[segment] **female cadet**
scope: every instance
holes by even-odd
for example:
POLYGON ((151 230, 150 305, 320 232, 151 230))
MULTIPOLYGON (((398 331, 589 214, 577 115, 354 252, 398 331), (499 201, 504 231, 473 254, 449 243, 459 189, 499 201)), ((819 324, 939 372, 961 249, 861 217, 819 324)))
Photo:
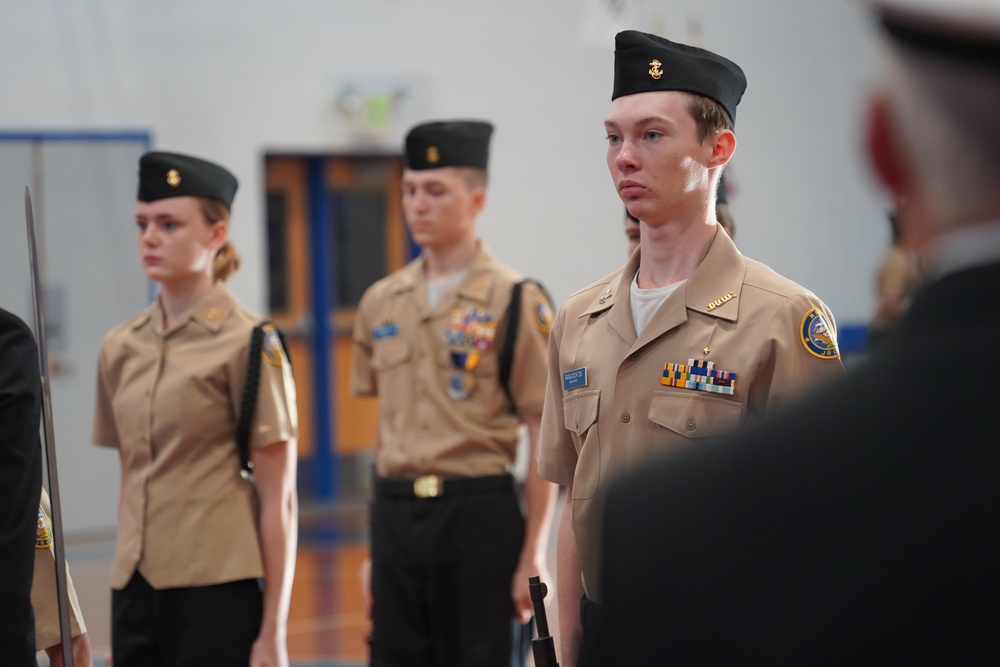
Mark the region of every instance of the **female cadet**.
POLYGON ((227 238, 230 207, 238 185, 234 176, 221 166, 190 156, 155 151, 141 157, 136 215, 139 252, 144 272, 161 287, 156 301, 142 313, 106 334, 100 352, 93 442, 118 449, 123 470, 118 535, 112 567, 112 654, 115 665, 287 666, 286 624, 294 567, 297 507, 295 484, 297 414, 290 365, 275 329, 266 326, 253 424, 249 441, 253 474, 243 477, 235 438, 250 353, 251 334, 259 319, 241 308, 222 282, 237 268, 239 260, 227 238))

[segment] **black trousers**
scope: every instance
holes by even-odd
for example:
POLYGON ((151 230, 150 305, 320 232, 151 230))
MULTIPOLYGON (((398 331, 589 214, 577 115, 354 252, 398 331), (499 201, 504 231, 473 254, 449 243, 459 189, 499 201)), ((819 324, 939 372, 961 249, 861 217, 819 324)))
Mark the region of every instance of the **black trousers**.
POLYGON ((579 651, 577 667, 609 667, 614 664, 608 639, 605 635, 605 622, 603 608, 583 595, 580 604, 580 616, 583 633, 579 651))
POLYGON ((510 667, 512 659, 512 629, 515 625, 511 586, 524 536, 524 518, 511 482, 505 488, 468 492, 445 486, 445 496, 434 498, 419 498, 380 494, 378 480, 371 514, 373 621, 370 664, 374 667, 510 667))
POLYGON ((214 585, 156 590, 137 571, 124 589, 112 591, 112 659, 115 667, 248 667, 253 642, 258 635, 262 618, 263 602, 262 591, 257 580, 244 580, 214 585))

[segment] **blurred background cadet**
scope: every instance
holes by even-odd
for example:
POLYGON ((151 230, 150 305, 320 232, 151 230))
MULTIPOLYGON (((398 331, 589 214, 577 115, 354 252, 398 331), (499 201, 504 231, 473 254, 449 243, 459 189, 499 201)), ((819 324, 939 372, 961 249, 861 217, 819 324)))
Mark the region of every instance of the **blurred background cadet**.
POLYGON ((716 219, 719 225, 724 229, 731 239, 735 242, 736 223, 728 201, 729 193, 729 185, 725 171, 720 177, 716 195, 716 219))
POLYGON ((640 221, 629 213, 627 207, 625 207, 623 221, 625 234, 627 241, 627 254, 630 255, 639 247, 640 241, 640 232, 641 226, 640 221))
POLYGON ((297 410, 291 367, 278 331, 241 307, 224 283, 240 266, 239 256, 229 237, 231 207, 238 185, 236 177, 221 165, 190 155, 155 150, 140 157, 133 238, 147 278, 159 284, 159 293, 147 308, 109 331, 100 347, 92 441, 118 452, 121 475, 120 521, 110 579, 112 660, 120 667, 142 664, 180 667, 200 662, 221 667, 283 667, 288 664, 286 640, 298 524, 296 484, 297 410))
POLYGON ((920 271, 916 255, 903 244, 901 236, 902 231, 900 217, 903 213, 903 207, 897 206, 888 216, 891 234, 891 242, 878 269, 875 283, 878 300, 876 312, 870 325, 869 337, 873 342, 884 334, 904 313, 921 281, 920 271))
POLYGON ((477 220, 486 203, 492 123, 472 119, 423 122, 412 127, 405 140, 406 166, 401 180, 406 225, 422 253, 407 265, 371 286, 363 295, 355 322, 351 391, 360 396, 378 396, 380 421, 376 444, 371 529, 371 568, 361 576, 370 580, 372 612, 371 663, 374 667, 508 667, 522 662, 532 607, 527 584, 530 575, 549 580, 545 556, 557 489, 530 466, 520 494, 512 474, 522 425, 528 429, 530 452, 534 452, 545 391, 545 357, 552 310, 545 289, 494 258, 477 233, 477 220))

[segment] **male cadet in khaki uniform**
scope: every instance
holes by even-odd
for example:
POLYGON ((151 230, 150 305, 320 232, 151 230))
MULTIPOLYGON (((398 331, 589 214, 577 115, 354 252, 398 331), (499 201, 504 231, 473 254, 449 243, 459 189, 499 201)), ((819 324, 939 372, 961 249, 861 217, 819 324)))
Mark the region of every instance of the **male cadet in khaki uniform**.
MULTIPOLYGON (((38 515, 35 545, 35 563, 31 597, 35 620, 35 649, 45 651, 52 667, 60 667, 63 663, 60 622, 55 573, 55 561, 51 523, 51 507, 48 493, 42 489, 38 515)), ((92 663, 90 641, 68 565, 66 569, 71 641, 74 667, 89 667, 92 663)))
MULTIPOLYGON (((606 495, 602 576, 608 631, 618 647, 615 665, 765 665, 769 667, 816 665, 1000 665, 1000 520, 1000 422, 993 379, 1000 376, 1000 308, 1000 187, 1000 4, 995 0, 875 0, 868 2, 882 59, 867 101, 862 141, 873 169, 895 201, 904 203, 900 218, 901 243, 919 257, 924 283, 895 325, 848 374, 797 404, 717 442, 627 472, 606 495)), ((882 219, 872 219, 873 233, 881 232, 882 219)))
POLYGON ((372 526, 373 666, 508 667, 511 663, 512 621, 530 619, 529 575, 545 576, 545 552, 557 488, 530 469, 524 487, 527 516, 522 516, 511 475, 520 424, 526 424, 534 450, 545 392, 545 353, 552 312, 544 292, 534 283, 522 283, 519 307, 507 310, 521 276, 492 257, 476 236, 475 220, 485 204, 488 149, 492 126, 485 122, 459 121, 418 124, 406 136, 406 168, 402 179, 403 207, 409 231, 422 252, 419 258, 368 288, 357 311, 351 388, 354 395, 378 395, 380 406, 372 526), (500 378, 503 354, 513 354, 506 390, 500 378))
POLYGON ((616 189, 631 213, 642 221, 642 242, 623 269, 570 296, 557 315, 550 338, 548 387, 538 454, 540 474, 570 488, 558 538, 558 583, 563 667, 586 665, 610 664, 594 630, 600 625, 599 555, 600 501, 609 482, 626 467, 654 454, 671 452, 696 439, 728 430, 798 396, 804 387, 842 372, 831 313, 813 294, 757 262, 742 256, 715 219, 717 182, 736 145, 732 120, 747 82, 739 66, 713 53, 632 30, 616 36, 614 100, 605 124, 609 141, 607 161, 616 189))

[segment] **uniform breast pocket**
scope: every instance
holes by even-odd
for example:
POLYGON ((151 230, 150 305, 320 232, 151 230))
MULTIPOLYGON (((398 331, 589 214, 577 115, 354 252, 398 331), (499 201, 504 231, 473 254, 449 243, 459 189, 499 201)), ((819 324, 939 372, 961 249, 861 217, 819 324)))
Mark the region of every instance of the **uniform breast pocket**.
POLYGON ((578 456, 573 486, 573 498, 586 499, 594 496, 599 485, 601 472, 601 445, 598 425, 600 390, 594 390, 578 393, 572 393, 563 397, 564 420, 565 428, 571 432, 578 456))
POLYGON ((654 392, 649 409, 649 420, 654 428, 663 428, 687 438, 695 438, 719 435, 735 428, 740 424, 743 412, 742 403, 692 391, 679 390, 675 392, 654 392))

